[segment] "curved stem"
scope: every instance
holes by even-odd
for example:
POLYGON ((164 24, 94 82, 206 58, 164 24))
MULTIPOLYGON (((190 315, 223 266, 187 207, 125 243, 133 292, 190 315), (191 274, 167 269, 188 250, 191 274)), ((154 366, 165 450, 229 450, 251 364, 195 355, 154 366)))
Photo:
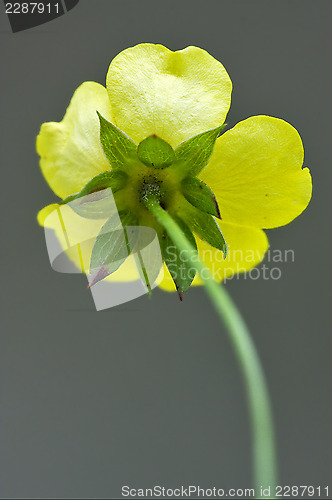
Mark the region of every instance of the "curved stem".
POLYGON ((272 495, 275 490, 277 471, 276 454, 273 421, 268 392, 262 367, 255 347, 246 324, 236 306, 224 288, 214 280, 209 269, 198 259, 196 252, 194 257, 194 250, 182 231, 173 219, 159 204, 156 200, 150 199, 145 202, 148 209, 165 229, 177 247, 186 251, 191 261, 191 265, 195 268, 202 279, 206 290, 214 305, 219 316, 226 327, 242 370, 245 382, 251 420, 253 439, 253 450, 254 478, 256 498, 261 498, 261 487, 266 488, 270 486, 272 495))

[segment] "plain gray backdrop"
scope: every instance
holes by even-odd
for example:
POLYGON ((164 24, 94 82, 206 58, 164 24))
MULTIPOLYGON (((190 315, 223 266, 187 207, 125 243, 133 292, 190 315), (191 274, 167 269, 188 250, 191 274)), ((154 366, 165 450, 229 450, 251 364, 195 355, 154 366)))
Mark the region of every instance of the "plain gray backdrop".
POLYGON ((234 83, 232 105, 227 120, 229 126, 258 113, 284 118, 299 130, 305 146, 305 164, 311 168, 314 186, 313 197, 308 209, 290 225, 267 232, 272 249, 295 249, 295 262, 281 263, 281 280, 235 280, 226 285, 248 322, 263 363, 273 403, 278 442, 281 485, 328 485, 331 479, 331 234, 331 25, 332 3, 328 1, 149 1, 81 0, 73 10, 53 22, 13 35, 1 3, 1 264, 2 322, 1 349, 1 496, 7 498, 121 498, 121 486, 151 487, 157 484, 169 487, 192 484, 204 487, 243 488, 252 486, 250 427, 242 377, 226 334, 202 288, 188 291, 181 304, 176 295, 154 290, 151 300, 144 296, 132 302, 97 313, 83 275, 56 274, 49 265, 43 231, 35 222, 38 209, 56 200, 40 173, 34 142, 42 122, 61 120, 75 88, 86 79, 104 83, 109 62, 121 50, 141 42, 162 43, 174 51, 193 44, 205 49, 224 64, 234 83))

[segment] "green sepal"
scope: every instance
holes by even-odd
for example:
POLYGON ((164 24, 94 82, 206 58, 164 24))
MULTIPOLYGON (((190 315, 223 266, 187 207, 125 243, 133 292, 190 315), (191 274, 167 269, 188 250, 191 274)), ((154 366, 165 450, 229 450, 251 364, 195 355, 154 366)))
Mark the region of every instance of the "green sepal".
POLYGON ((189 175, 196 176, 207 164, 211 156, 217 138, 219 134, 226 125, 223 125, 199 134, 189 139, 178 146, 175 150, 175 157, 174 168, 180 170, 184 177, 189 175))
POLYGON ((102 227, 96 238, 92 251, 90 263, 89 282, 90 287, 116 271, 130 254, 135 244, 138 232, 134 229, 138 226, 138 219, 130 212, 125 210, 111 216, 102 227))
POLYGON ((90 180, 80 192, 74 194, 67 197, 58 204, 62 205, 66 204, 74 200, 102 190, 110 188, 114 194, 115 193, 123 188, 126 184, 128 180, 128 176, 125 172, 118 170, 110 171, 103 172, 99 174, 90 180))
POLYGON ((162 169, 166 168, 171 165, 174 160, 175 156, 173 148, 166 142, 160 138, 155 135, 151 135, 142 141, 139 145, 137 149, 137 153, 138 157, 143 164, 150 167, 158 169, 162 169))
POLYGON ((182 192, 187 201, 200 210, 207 213, 212 215, 220 219, 221 218, 217 201, 211 189, 202 181, 195 177, 186 177, 181 183, 182 192))
MULTIPOLYGON (((170 236, 165 232, 163 232, 159 239, 163 258, 168 268, 180 297, 181 299, 183 293, 189 288, 196 274, 196 271, 191 264, 189 256, 186 252, 179 250, 173 242, 170 236)), ((183 220, 176 216, 173 216, 174 220, 179 226, 194 249, 195 256, 197 254, 197 247, 195 238, 187 224, 183 220)))
POLYGON ((78 193, 69 196, 60 202, 60 205, 68 204, 74 212, 82 217, 92 219, 106 219, 113 213, 116 211, 116 207, 113 195, 127 185, 128 177, 125 172, 118 170, 101 173, 89 181, 85 187, 78 193))
POLYGON ((192 231, 197 234, 198 237, 212 246, 222 251, 224 259, 226 258, 227 254, 228 247, 223 235, 216 221, 213 216, 203 212, 199 210, 192 206, 188 205, 185 211, 181 215, 189 226, 192 231))
POLYGON ((127 135, 114 125, 108 121, 97 111, 100 123, 100 139, 102 147, 106 157, 112 168, 126 168, 133 159, 137 159, 137 146, 127 135))

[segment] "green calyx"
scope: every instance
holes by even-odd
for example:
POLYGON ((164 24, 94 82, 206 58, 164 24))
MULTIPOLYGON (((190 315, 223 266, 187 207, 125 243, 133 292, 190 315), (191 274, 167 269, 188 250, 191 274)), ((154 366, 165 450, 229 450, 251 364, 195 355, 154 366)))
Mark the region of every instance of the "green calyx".
POLYGON ((161 169, 169 167, 174 161, 175 157, 174 151, 172 147, 166 142, 155 135, 152 135, 143 140, 138 146, 137 150, 137 154, 140 161, 145 165, 152 168, 161 169))
MULTIPOLYGON (((157 232, 163 259, 167 265, 180 296, 187 290, 194 278, 196 273, 173 243, 172 238, 156 220, 149 209, 150 202, 157 203, 172 216, 182 230, 193 247, 197 249, 194 234, 222 252, 225 258, 227 251, 227 246, 215 217, 221 219, 218 205, 214 194, 206 184, 196 177, 207 164, 212 154, 215 142, 223 126, 202 133, 191 138, 178 146, 175 151, 167 142, 153 134, 137 145, 123 132, 97 112, 100 123, 100 141, 105 155, 110 165, 110 171, 101 173, 94 178, 79 192, 63 200, 62 204, 71 203, 72 208, 82 216, 92 218, 100 217, 100 204, 105 214, 105 201, 101 201, 103 190, 111 189, 120 217, 111 216, 104 225, 97 237, 92 251, 89 282, 91 286, 117 270, 133 249, 133 245, 128 245, 126 234, 126 226, 150 226, 157 232), (98 193, 98 206, 84 201, 87 195, 98 193)), ((143 268, 141 275, 146 275, 143 268)), ((147 283, 149 291, 151 285, 147 283)))

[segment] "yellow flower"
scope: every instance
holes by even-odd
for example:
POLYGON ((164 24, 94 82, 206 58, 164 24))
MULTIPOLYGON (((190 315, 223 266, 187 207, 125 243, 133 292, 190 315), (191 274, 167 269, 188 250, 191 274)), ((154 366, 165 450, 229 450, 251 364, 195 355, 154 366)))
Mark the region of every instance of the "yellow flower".
MULTIPOLYGON (((137 144, 154 135, 168 143, 176 152, 179 145, 193 136, 219 127, 223 124, 230 106, 232 83, 223 65, 202 49, 193 46, 174 52, 161 45, 141 44, 125 50, 112 60, 107 74, 106 87, 94 82, 85 82, 77 89, 61 122, 44 123, 37 138, 37 151, 41 158, 40 164, 43 175, 54 193, 63 199, 81 190, 94 176, 110 170, 110 164, 104 153, 100 138, 100 123, 96 111, 106 120, 116 126, 137 144)), ((217 279, 221 280, 235 272, 249 270, 262 260, 268 247, 268 240, 263 230, 287 224, 300 214, 309 203, 312 189, 309 169, 303 167, 303 145, 298 132, 283 120, 266 116, 254 116, 243 121, 217 138, 208 164, 196 174, 214 193, 222 220, 215 219, 227 243, 228 249, 227 257, 222 260, 220 248, 213 248, 206 239, 196 238, 199 254, 217 279)), ((190 203, 183 197, 180 189, 181 177, 172 174, 172 168, 154 169, 154 177, 168 189, 169 210, 191 226, 190 203)), ((145 216, 137 186, 138 179, 148 175, 149 167, 139 162, 128 173, 129 179, 125 198, 140 221, 148 226, 150 218, 145 216)), ((176 289, 167 269, 164 265, 165 278, 159 286, 171 290, 176 289)), ((39 211, 38 221, 43 226, 46 216, 58 206, 54 204, 39 211)), ((196 223, 191 229, 202 237, 196 223)), ((200 284, 200 279, 196 277, 192 284, 200 284)), ((91 255, 87 255, 87 264, 91 255)))

